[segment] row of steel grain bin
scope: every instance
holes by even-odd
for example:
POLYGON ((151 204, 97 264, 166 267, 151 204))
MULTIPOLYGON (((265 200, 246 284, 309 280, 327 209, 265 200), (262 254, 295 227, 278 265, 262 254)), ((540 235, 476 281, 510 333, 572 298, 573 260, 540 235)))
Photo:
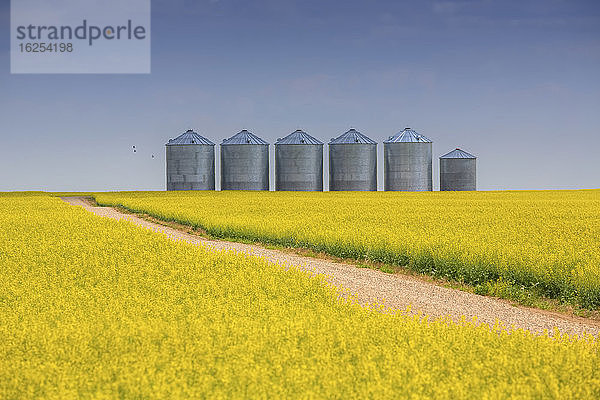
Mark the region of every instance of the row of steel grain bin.
MULTIPOLYGON (((406 128, 384 142, 384 190, 389 191, 432 191, 432 141, 410 128, 406 128)), ((329 187, 331 191, 345 190, 354 191, 377 191, 377 143, 353 128, 329 142, 329 187)), ((275 143, 275 189, 279 191, 323 191, 323 143, 301 130, 297 130, 275 143)), ((269 144, 246 129, 221 143, 221 190, 269 190, 269 144)), ((214 190, 214 144, 207 139, 189 130, 167 144, 167 190, 214 190)), ((440 174, 441 190, 475 190, 475 157, 458 149, 440 157, 440 174)))

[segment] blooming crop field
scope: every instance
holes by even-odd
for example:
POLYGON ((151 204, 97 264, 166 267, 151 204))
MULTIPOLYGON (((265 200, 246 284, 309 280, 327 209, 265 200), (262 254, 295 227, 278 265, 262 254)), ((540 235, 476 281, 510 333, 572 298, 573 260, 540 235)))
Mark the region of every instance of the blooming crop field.
MULTIPOLYGON (((518 330, 512 332, 450 321, 427 321, 400 313, 382 313, 339 298, 335 290, 318 278, 293 269, 288 271, 260 259, 232 253, 210 251, 182 242, 177 242, 124 221, 105 220, 49 196, 0 195, 0 399, 42 398, 47 399, 90 398, 367 398, 498 398, 513 397, 598 398, 600 394, 600 345, 593 337, 537 336, 518 330)), ((244 214, 264 206, 254 195, 244 214)), ((232 209, 241 214, 243 204, 232 209)), ((260 219, 250 226, 261 228, 260 219)))
POLYGON ((144 192, 100 193, 95 196, 98 202, 105 205, 121 205, 131 210, 145 212, 162 219, 178 221, 204 229, 212 236, 247 239, 293 247, 303 247, 345 258, 364 259, 398 265, 405 265, 416 271, 475 285, 482 290, 491 285, 516 287, 591 309, 600 309, 600 190, 576 191, 438 192, 421 193, 399 192, 336 192, 314 193, 288 192, 144 192))

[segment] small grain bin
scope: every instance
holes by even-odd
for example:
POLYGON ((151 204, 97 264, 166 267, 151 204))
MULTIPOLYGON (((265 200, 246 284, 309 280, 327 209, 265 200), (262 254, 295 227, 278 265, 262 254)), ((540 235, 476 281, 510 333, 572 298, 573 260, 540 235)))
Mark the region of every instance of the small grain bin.
POLYGON ((389 191, 433 191, 432 172, 432 141, 426 137, 409 128, 405 129, 384 141, 384 190, 389 191))
POLYGON ((269 190, 269 145, 267 142, 246 130, 243 130, 230 138, 224 140, 221 144, 221 190, 269 190))
POLYGON ((476 157, 473 155, 458 148, 440 157, 440 191, 476 191, 476 157))
POLYGON ((297 130, 282 139, 278 139, 275 145, 275 190, 280 191, 323 191, 323 142, 313 137, 301 130, 297 130))
POLYGON ((215 162, 214 143, 190 129, 174 139, 170 139, 166 145, 166 170, 167 190, 215 190, 215 162))
POLYGON ((332 139, 329 143, 329 191, 377 191, 377 143, 371 139, 354 129, 350 129, 339 137, 332 139))

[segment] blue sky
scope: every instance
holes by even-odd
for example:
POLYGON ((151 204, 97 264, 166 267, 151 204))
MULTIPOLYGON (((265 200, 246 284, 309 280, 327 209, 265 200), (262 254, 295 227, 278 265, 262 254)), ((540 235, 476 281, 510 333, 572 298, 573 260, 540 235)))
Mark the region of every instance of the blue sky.
POLYGON ((458 146, 478 156, 478 188, 482 190, 513 189, 600 188, 600 2, 594 1, 314 1, 228 1, 156 0, 152 2, 152 73, 147 75, 11 75, 9 54, 10 2, 2 0, 0 10, 0 131, 3 152, 0 161, 0 190, 159 190, 165 187, 164 143, 191 127, 217 143, 246 127, 271 143, 300 127, 325 142, 353 126, 379 143, 408 125, 434 141, 434 187, 439 186, 437 157, 458 146))

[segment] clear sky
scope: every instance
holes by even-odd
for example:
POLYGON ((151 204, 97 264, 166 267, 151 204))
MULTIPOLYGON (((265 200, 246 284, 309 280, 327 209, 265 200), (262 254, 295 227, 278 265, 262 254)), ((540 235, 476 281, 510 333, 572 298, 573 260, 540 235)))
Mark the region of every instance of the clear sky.
MULTIPOLYGON (((600 188, 600 0, 424 1, 152 0, 152 73, 147 75, 11 75, 9 53, 10 1, 0 0, 0 147, 0 190, 161 190, 165 188, 164 144, 190 127, 217 143, 245 128, 272 143, 299 127, 325 142, 353 127, 380 143, 389 136, 408 125, 434 141, 434 188, 439 187, 438 157, 458 146, 478 156, 478 188, 482 190, 516 189, 600 188)), ((382 185, 382 160, 380 156, 378 182, 382 185)))

